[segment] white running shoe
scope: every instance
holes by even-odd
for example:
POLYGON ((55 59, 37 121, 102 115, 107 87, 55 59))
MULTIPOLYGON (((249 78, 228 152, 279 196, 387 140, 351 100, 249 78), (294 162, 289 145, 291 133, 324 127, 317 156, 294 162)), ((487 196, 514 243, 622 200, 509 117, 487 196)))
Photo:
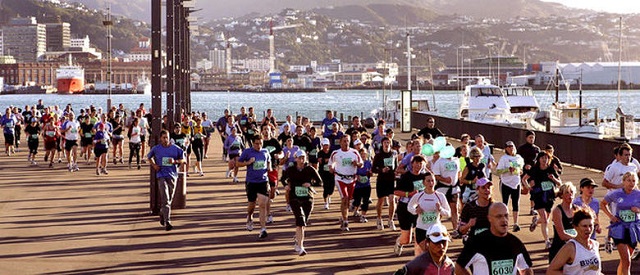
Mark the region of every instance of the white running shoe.
POLYGON ((378 231, 379 230, 384 230, 384 227, 382 219, 376 219, 376 223, 378 231))
POLYGON ((639 248, 635 248, 631 256, 631 260, 637 260, 640 255, 640 250, 639 248))
POLYGON ((253 226, 253 221, 247 221, 246 228, 248 231, 252 231, 254 229, 253 226))
POLYGON ((287 213, 288 212, 292 212, 292 210, 290 204, 287 204, 285 209, 287 213))
POLYGON ((273 217, 272 215, 268 215, 266 222, 268 224, 274 223, 273 222, 273 217))
POLYGON ((389 220, 388 224, 388 228, 393 231, 397 231, 397 229, 393 221, 394 220, 389 220))
POLYGON ((307 253, 305 249, 304 248, 300 248, 299 255, 300 256, 305 256, 307 253))
POLYGON ((328 210, 329 208, 329 202, 327 202, 329 201, 325 202, 324 207, 325 210, 328 210))
POLYGON ((403 244, 402 246, 397 240, 394 246, 394 255, 399 256, 401 256, 403 248, 403 244))
POLYGON ((367 223, 368 221, 365 216, 360 216, 360 223, 367 223))
MULTIPOLYGON (((607 239, 605 243, 605 252, 609 254, 611 254, 613 251, 614 244, 612 240, 608 238, 607 239)), ((635 254, 635 251, 634 252, 635 254)))

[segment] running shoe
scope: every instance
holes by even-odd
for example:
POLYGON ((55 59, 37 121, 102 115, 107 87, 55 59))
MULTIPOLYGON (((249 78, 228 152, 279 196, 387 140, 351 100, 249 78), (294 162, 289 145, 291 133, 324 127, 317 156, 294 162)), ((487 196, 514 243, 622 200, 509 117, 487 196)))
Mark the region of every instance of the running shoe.
POLYGON ((266 222, 268 224, 274 223, 273 222, 273 217, 272 215, 268 215, 266 222))
POLYGON ((530 213, 530 215, 534 216, 538 215, 537 211, 535 209, 531 208, 530 213))
MULTIPOLYGON (((354 212, 355 208, 355 207, 352 203, 351 201, 349 207, 349 212, 354 212)), ((355 217, 355 212, 354 215, 355 217)))
POLYGON ((343 226, 342 230, 344 231, 348 231, 346 232, 350 231, 348 221, 344 221, 346 222, 343 222, 343 226))
POLYGON ((96 168, 96 175, 98 175, 99 177, 100 173, 100 169, 96 168))
POLYGON ((108 175, 109 174, 107 169, 105 168, 103 168, 102 170, 102 174, 103 173, 108 175))
MULTIPOLYGON (((605 243, 605 251, 606 253, 611 254, 613 251, 614 244, 612 240, 608 238, 605 243)), ((635 254, 635 249, 634 252, 635 254)))
POLYGON ((397 229, 393 221, 394 220, 389 220, 388 224, 388 228, 393 231, 397 231, 397 229))
MULTIPOLYGON (((80 170, 77 164, 74 164, 73 169, 74 171, 78 171, 80 170)), ((106 168, 103 172, 106 174, 108 174, 106 170, 106 168)))
POLYGON ((403 248, 403 244, 402 246, 397 240, 394 246, 394 255, 399 256, 397 257, 401 256, 403 248))
POLYGON ((462 238, 462 236, 458 230, 454 230, 451 234, 451 237, 454 239, 458 239, 462 238))
POLYGON ((161 216, 163 215, 159 215, 159 221, 161 226, 165 226, 165 221, 163 217, 161 216))
POLYGON ((530 232, 532 232, 536 229, 538 221, 538 219, 539 219, 537 215, 534 215, 532 219, 532 220, 531 224, 529 228, 530 232))
POLYGON ((202 178, 204 175, 204 174, 201 170, 199 174, 202 178))
POLYGON ((358 217, 362 215, 361 214, 360 211, 356 210, 357 211, 354 211, 353 215, 354 217, 358 217))
POLYGON ((301 253, 299 252, 303 249, 297 244, 297 240, 296 243, 294 245, 294 249, 297 253, 301 253))
POLYGON ((60 158, 58 158, 58 163, 62 163, 62 159, 60 158))
POLYGON ((518 224, 514 224, 513 227, 513 232, 519 232, 521 229, 519 225, 518 224))
POLYGON ((287 213, 288 212, 292 212, 292 210, 290 204, 287 204, 285 209, 287 213))
POLYGON ((171 231, 173 228, 172 223, 171 225, 170 221, 166 221, 165 230, 167 231, 171 231))
POLYGON ((117 164, 117 159, 115 158, 114 157, 113 162, 114 165, 117 164))
POLYGON ((379 230, 384 230, 384 227, 382 219, 376 219, 376 223, 378 231, 379 230))
POLYGON ((365 216, 360 216, 360 223, 367 223, 368 221, 365 216))
POLYGON ((238 183, 239 181, 237 177, 234 177, 233 180, 234 183, 238 183))
POLYGON ((33 165, 37 165, 37 162, 34 160, 32 160, 31 164, 33 165))
POLYGON ((631 256, 632 261, 633 260, 637 260, 640 255, 640 250, 639 248, 635 248, 631 256))
POLYGON ((68 170, 69 172, 73 172, 73 167, 70 165, 68 165, 68 170))
POLYGON ((327 202, 329 201, 325 202, 324 207, 325 210, 328 210, 329 208, 329 202, 327 202))
POLYGON ((120 158, 119 161, 120 164, 123 164, 124 163, 122 158, 120 158))
POLYGON ((129 163, 128 165, 128 169, 132 169, 132 163, 129 163))
POLYGON ((545 243, 545 250, 549 250, 551 248, 552 244, 552 242, 548 240, 546 240, 545 243))
POLYGON ((141 165, 138 164, 137 166, 137 170, 140 170, 141 169, 141 165))
POLYGON ((254 229, 253 226, 253 221, 247 221, 246 225, 246 229, 249 231, 252 231, 254 229))
POLYGON ((49 164, 49 168, 53 168, 53 162, 50 162, 49 164))
POLYGON ((259 239, 263 239, 267 238, 268 234, 266 230, 267 229, 262 229, 258 237, 259 239))
POLYGON ((307 253, 305 249, 304 248, 300 248, 302 249, 299 251, 299 256, 305 256, 307 253))

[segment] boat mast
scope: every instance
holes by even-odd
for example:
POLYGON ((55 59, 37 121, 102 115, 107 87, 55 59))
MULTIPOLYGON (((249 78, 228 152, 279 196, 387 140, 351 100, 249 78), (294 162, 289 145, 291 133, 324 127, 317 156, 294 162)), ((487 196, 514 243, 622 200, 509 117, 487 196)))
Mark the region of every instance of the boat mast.
POLYGON ((559 94, 559 70, 558 65, 556 65, 555 82, 555 100, 556 104, 558 102, 559 94))
POLYGON ((429 68, 431 84, 432 97, 433 105, 433 111, 437 110, 437 108, 435 98, 434 81, 433 77, 432 60, 431 53, 430 49, 427 49, 428 57, 429 68))
POLYGON ((617 91, 618 91, 617 98, 617 106, 619 109, 621 105, 620 102, 621 82, 621 70, 622 50, 622 17, 620 17, 619 20, 619 51, 618 70, 617 91))

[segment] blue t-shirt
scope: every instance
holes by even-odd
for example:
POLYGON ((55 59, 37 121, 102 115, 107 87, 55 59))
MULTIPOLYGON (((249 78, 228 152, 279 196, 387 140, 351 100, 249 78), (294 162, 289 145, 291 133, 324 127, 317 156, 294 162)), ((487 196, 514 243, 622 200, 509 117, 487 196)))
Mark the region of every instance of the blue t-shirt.
POLYGON ((632 212, 631 209, 633 207, 640 207, 640 191, 635 189, 634 189, 628 194, 623 191, 625 190, 621 188, 611 192, 604 196, 604 200, 610 203, 616 203, 616 211, 615 216, 624 222, 638 222, 638 214, 632 212))
POLYGON ((289 156, 286 160, 284 165, 283 166, 283 171, 285 171, 290 167, 294 166, 296 161, 294 156, 296 152, 300 150, 298 146, 294 145, 292 148, 284 147, 282 149, 283 153, 285 157, 289 154, 289 156))
POLYGON ((333 117, 332 119, 329 119, 325 117, 322 122, 322 124, 324 127, 323 137, 327 137, 332 133, 331 126, 334 122, 336 123, 340 122, 336 119, 338 118, 333 117))
POLYGON ((271 161, 270 155, 266 149, 261 149, 260 151, 256 151, 253 147, 243 151, 238 161, 244 162, 248 162, 251 158, 255 158, 255 162, 247 166, 246 181, 248 183, 264 183, 269 181, 267 176, 268 170, 268 166, 271 161))
POLYGON ((160 165, 160 170, 156 172, 156 177, 159 178, 174 178, 174 179, 178 177, 177 168, 177 164, 170 164, 169 159, 180 160, 184 158, 184 151, 179 147, 171 143, 168 147, 165 147, 161 144, 160 144, 153 147, 150 151, 147 156, 149 158, 154 158, 156 164, 160 165))
POLYGON ((94 137, 95 142, 96 140, 95 147, 95 148, 100 149, 107 149, 108 147, 108 135, 104 132, 106 131, 97 131, 94 137))
POLYGON ((17 123, 17 119, 16 118, 12 113, 8 118, 5 113, 0 121, 0 123, 3 127, 3 132, 9 134, 14 134, 15 130, 15 127, 17 123))
POLYGON ((370 179, 369 174, 372 168, 372 162, 369 160, 365 160, 363 165, 362 167, 357 169, 358 180, 356 182, 355 188, 361 188, 365 187, 370 186, 370 179))
POLYGON ((406 171, 411 169, 410 165, 412 157, 416 154, 412 152, 408 152, 401 161, 400 164, 401 166, 402 164, 406 171))

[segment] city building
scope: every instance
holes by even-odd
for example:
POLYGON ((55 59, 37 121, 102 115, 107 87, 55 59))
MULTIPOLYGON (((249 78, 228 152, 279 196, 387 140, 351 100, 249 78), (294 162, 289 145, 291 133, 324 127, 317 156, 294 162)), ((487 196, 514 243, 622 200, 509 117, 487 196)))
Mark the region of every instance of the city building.
POLYGON ((70 24, 65 22, 60 23, 48 23, 44 24, 46 29, 46 51, 64 51, 68 50, 71 46, 71 37, 70 24))
POLYGON ((14 63, 0 64, 0 77, 4 78, 5 84, 12 85, 38 86, 45 85, 53 86, 56 82, 56 69, 62 64, 54 62, 23 62, 19 63, 14 63))
POLYGON ((138 44, 136 48, 131 49, 129 53, 125 57, 125 62, 130 62, 151 61, 152 57, 151 52, 151 43, 150 38, 143 37, 138 40, 138 44))
POLYGON ((209 51, 209 59, 212 63, 212 69, 219 72, 227 70, 226 69, 226 50, 222 49, 214 48, 215 49, 209 51))
POLYGON ((45 53, 47 44, 46 28, 44 24, 39 24, 35 17, 29 17, 25 18, 14 18, 9 21, 9 23, 2 28, 3 32, 3 55, 9 55, 14 56, 17 61, 26 63, 39 61, 45 53))

